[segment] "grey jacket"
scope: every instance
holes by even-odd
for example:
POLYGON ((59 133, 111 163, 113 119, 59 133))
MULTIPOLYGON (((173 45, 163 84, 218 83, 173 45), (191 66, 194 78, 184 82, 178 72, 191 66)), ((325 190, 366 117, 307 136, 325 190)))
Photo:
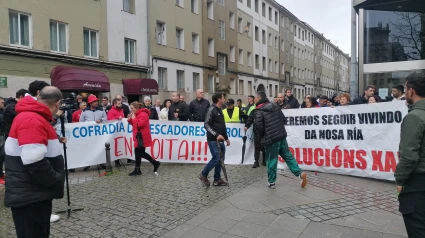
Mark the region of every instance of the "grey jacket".
POLYGON ((92 109, 87 109, 85 110, 84 110, 80 117, 80 122, 94 121, 98 120, 105 121, 107 120, 107 116, 105 112, 101 109, 91 110, 92 109))

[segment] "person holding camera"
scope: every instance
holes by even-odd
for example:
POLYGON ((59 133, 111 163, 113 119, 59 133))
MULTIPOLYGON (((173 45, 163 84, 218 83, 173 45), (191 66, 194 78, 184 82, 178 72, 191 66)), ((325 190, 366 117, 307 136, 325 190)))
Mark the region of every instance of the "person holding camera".
POLYGON ((131 112, 128 116, 128 123, 132 125, 133 140, 135 148, 136 165, 134 171, 129 174, 129 176, 135 176, 143 174, 140 169, 141 163, 141 158, 145 159, 152 163, 154 167, 154 172, 156 173, 161 163, 155 160, 146 152, 146 148, 152 146, 152 142, 149 119, 150 110, 146 108, 139 102, 135 101, 130 104, 130 108, 131 112))

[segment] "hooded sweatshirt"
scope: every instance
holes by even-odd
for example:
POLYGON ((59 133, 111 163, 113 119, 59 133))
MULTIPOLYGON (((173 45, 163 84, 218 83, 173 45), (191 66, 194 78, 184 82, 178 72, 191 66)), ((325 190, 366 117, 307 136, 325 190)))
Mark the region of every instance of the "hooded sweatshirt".
POLYGON ((25 97, 18 102, 15 108, 17 113, 10 130, 8 139, 6 140, 5 147, 6 160, 5 160, 7 176, 6 181, 5 206, 10 207, 22 207, 40 201, 51 200, 55 198, 62 198, 64 193, 64 182, 65 178, 64 161, 62 155, 62 148, 55 131, 50 122, 52 119, 52 114, 48 107, 30 97, 25 97))

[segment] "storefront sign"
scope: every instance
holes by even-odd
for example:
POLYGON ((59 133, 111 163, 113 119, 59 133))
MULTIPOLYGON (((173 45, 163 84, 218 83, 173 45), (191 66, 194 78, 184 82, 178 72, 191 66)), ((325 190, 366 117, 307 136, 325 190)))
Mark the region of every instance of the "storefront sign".
POLYGON ((7 77, 5 76, 0 76, 0 88, 7 88, 7 77))
POLYGON ((91 83, 91 84, 87 82, 84 84, 83 83, 83 87, 96 88, 101 88, 101 84, 97 83, 91 83))

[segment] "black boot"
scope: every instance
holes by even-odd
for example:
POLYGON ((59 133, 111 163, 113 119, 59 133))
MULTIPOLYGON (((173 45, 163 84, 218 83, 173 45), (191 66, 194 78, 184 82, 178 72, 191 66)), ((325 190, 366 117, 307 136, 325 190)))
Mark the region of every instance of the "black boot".
POLYGON ((261 165, 266 166, 266 159, 264 158, 263 157, 261 165))
POLYGON ((129 176, 133 176, 142 175, 142 173, 139 167, 138 169, 137 166, 130 174, 129 172, 129 176))
POLYGON ((255 161, 253 167, 251 168, 258 168, 259 166, 259 165, 258 161, 255 161))
POLYGON ((158 161, 154 161, 156 162, 152 165, 154 165, 154 171, 152 172, 156 173, 158 169, 161 164, 162 163, 158 161))

